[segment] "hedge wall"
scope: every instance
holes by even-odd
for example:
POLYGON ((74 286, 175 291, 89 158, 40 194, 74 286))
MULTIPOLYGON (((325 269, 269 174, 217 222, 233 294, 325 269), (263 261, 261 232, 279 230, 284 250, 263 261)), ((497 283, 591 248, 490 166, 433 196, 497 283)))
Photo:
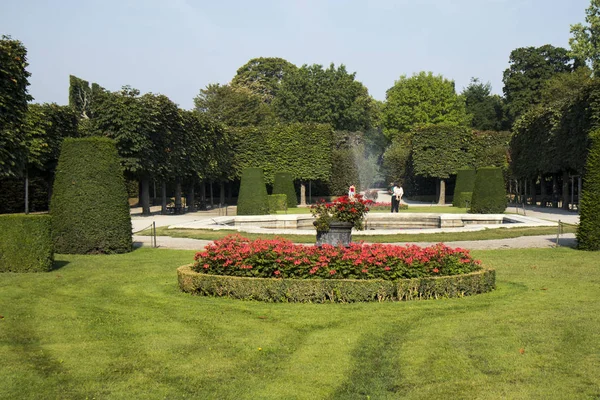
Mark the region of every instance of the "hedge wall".
POLYGON ((277 172, 275 174, 272 194, 284 194, 287 196, 287 200, 286 200, 288 208, 294 208, 298 206, 296 192, 294 186, 292 173, 288 172, 277 172))
POLYGON ((483 167, 477 169, 471 202, 471 207, 469 213, 491 214, 502 213, 506 210, 507 199, 502 169, 494 167, 483 167))
POLYGON ((454 192, 453 199, 453 203, 452 203, 454 207, 465 207, 465 199, 470 203, 475 182, 476 170, 471 168, 463 168, 457 170, 456 182, 454 192))
POLYGON ((592 144, 587 157, 582 193, 580 201, 580 222, 576 233, 578 249, 600 251, 600 131, 596 131, 591 134, 592 140, 592 144))
POLYGON ((342 279, 338 280, 316 279, 275 279, 225 276, 204 274, 193 271, 190 264, 177 269, 180 289, 185 292, 201 295, 216 296, 224 296, 232 298, 270 302, 310 302, 319 303, 332 302, 347 303, 354 302, 410 300, 458 297, 488 292, 495 288, 495 270, 484 270, 462 275, 409 279, 396 281, 374 280, 356 280, 342 279))
POLYGON ((64 139, 57 168, 50 208, 53 226, 53 236, 56 252, 75 254, 100 253, 124 253, 132 250, 131 220, 123 172, 114 141, 103 136, 77 139, 70 138, 64 139))
POLYGON ((262 168, 247 168, 242 173, 237 208, 237 215, 264 215, 269 213, 268 204, 268 198, 264 176, 262 168))
POLYGON ((51 235, 51 217, 47 215, 36 215, 12 214, 10 215, 0 215, 0 272, 38 272, 51 270, 54 262, 54 254, 51 235))

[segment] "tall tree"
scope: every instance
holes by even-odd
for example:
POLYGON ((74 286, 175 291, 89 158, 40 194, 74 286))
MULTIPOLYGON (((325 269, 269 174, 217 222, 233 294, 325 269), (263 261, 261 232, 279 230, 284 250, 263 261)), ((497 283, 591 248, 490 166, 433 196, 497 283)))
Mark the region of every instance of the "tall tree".
POLYGON ((25 69, 28 65, 26 59, 27 51, 21 42, 4 35, 0 38, 0 177, 21 175, 26 161, 26 152, 22 128, 22 124, 25 120, 29 102, 32 98, 28 93, 29 79, 30 73, 25 69))
POLYGON ((517 48, 511 52, 509 60, 509 68, 504 71, 503 78, 504 86, 503 90, 506 100, 508 115, 511 124, 531 106, 539 103, 541 90, 545 82, 557 73, 570 72, 573 68, 573 62, 566 49, 549 45, 538 47, 531 47, 517 48))
POLYGON ((355 80, 355 73, 348 73, 344 64, 337 67, 332 63, 326 70, 320 65, 306 65, 285 75, 278 93, 273 102, 274 111, 281 121, 288 123, 298 122, 305 123, 328 123, 336 130, 363 131, 369 129, 372 125, 375 113, 375 105, 366 88, 363 84, 355 80))
POLYGON ((592 69, 597 76, 600 71, 600 0, 591 0, 590 5, 586 10, 586 25, 579 23, 572 25, 570 30, 572 35, 569 42, 571 48, 570 55, 575 59, 582 62, 586 62, 592 69))
POLYGON ((468 114, 472 116, 471 127, 478 130, 494 130, 499 131, 503 129, 507 129, 504 116, 504 107, 502 98, 500 96, 491 94, 491 86, 489 82, 484 84, 477 78, 472 78, 470 84, 463 90, 462 95, 465 100, 466 110, 468 114))
POLYGON ((269 105, 265 103, 259 95, 255 93, 248 87, 236 85, 231 85, 209 84, 205 89, 201 89, 199 94, 194 100, 196 112, 205 114, 214 120, 231 127, 241 127, 246 126, 259 125, 271 119, 272 115, 269 105))
POLYGON ((265 58, 261 57, 252 59, 238 69, 236 74, 231 83, 232 86, 239 86, 248 88, 253 93, 257 95, 266 103, 270 104, 277 95, 282 81, 287 74, 297 69, 295 65, 282 58, 269 57, 265 58))
POLYGON ((456 95, 454 82, 446 79, 440 75, 434 76, 432 72, 421 72, 410 77, 402 75, 386 93, 387 101, 383 110, 382 117, 386 136, 392 138, 399 133, 409 132, 417 124, 457 123, 467 125, 468 121, 464 99, 456 95))

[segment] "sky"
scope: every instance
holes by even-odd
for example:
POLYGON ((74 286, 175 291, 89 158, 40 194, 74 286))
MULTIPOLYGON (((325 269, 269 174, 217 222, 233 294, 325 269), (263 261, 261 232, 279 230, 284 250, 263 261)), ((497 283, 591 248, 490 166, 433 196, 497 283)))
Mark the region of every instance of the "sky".
POLYGON ((306 64, 344 64, 349 72, 356 72, 356 79, 364 84, 375 99, 385 100, 385 93, 400 76, 427 70, 454 81, 458 94, 467 86, 473 76, 491 84, 493 93, 502 94, 502 73, 508 66, 510 52, 517 48, 548 44, 568 48, 571 24, 584 22, 588 0, 77 0, 0 0, 0 33, 21 41, 28 50, 29 92, 38 102, 68 103, 69 75, 74 75, 114 91, 126 85, 148 92, 164 94, 185 109, 193 108, 193 98, 210 83, 229 83, 239 67, 255 57, 281 57, 299 66, 306 64))

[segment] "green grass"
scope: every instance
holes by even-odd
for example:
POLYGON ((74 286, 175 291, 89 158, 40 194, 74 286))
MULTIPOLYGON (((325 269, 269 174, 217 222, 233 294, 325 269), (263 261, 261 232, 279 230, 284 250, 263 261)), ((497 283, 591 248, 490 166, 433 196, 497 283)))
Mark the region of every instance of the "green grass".
POLYGON ((472 254, 497 271, 498 288, 494 292, 467 298, 395 303, 336 304, 273 304, 191 296, 178 291, 175 268, 192 260, 194 252, 143 248, 128 254, 104 256, 56 256, 60 268, 49 273, 0 273, 0 399, 172 399, 187 398, 210 399, 499 399, 553 399, 598 398, 600 394, 600 254, 561 248, 551 249, 477 251, 472 254))
MULTIPOLYGON (((548 235, 557 233, 557 227, 528 227, 523 228, 497 228, 474 232, 457 232, 422 234, 405 234, 383 235, 372 236, 356 234, 352 234, 352 240, 356 242, 361 241, 372 243, 422 242, 440 242, 481 240, 502 239, 526 236, 548 235)), ((217 231, 194 229, 169 229, 165 227, 156 228, 157 235, 205 240, 216 240, 237 232, 236 230, 221 230, 217 231)), ((248 233, 244 232, 242 235, 250 239, 265 238, 284 237, 296 243, 315 243, 315 235, 297 235, 289 234, 285 235, 263 234, 248 233)), ((562 233, 576 233, 576 226, 564 224, 562 233)), ((152 235, 150 229, 135 234, 148 236, 152 235)))

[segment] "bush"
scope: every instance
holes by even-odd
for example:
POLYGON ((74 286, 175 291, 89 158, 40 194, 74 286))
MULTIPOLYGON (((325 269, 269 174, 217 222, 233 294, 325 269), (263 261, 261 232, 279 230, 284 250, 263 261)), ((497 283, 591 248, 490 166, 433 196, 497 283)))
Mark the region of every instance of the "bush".
POLYGON ((503 175, 501 168, 491 167, 485 167, 477 169, 469 213, 491 214, 502 213, 506 210, 507 199, 503 175))
POLYGON ((268 199, 269 213, 275 213, 280 210, 283 211, 287 210, 287 196, 284 194, 275 194, 271 195, 268 195, 268 199))
POLYGON ((287 199, 287 208, 294 208, 298 206, 297 198, 294 186, 292 174, 288 172, 278 172, 275 174, 272 194, 285 194, 287 199))
POLYGON ((11 215, 0 215, 0 272, 33 272, 48 271, 52 269, 54 256, 51 233, 51 217, 47 215, 35 215, 13 214, 11 215))
POLYGON ((578 249, 600 251, 600 148, 600 130, 591 133, 592 143, 586 161, 585 172, 581 197, 580 202, 580 222, 576 233, 578 249))
POLYGON ((243 170, 241 180, 237 208, 237 215, 263 215, 269 213, 267 192, 264 177, 263 170, 260 168, 248 168, 243 170))
POLYGON ((472 199, 472 194, 475 182, 476 170, 471 168, 458 169, 457 173, 453 199, 453 203, 452 203, 454 207, 465 207, 465 200, 470 203, 472 199))
POLYGON ((74 254, 103 253, 124 253, 132 250, 131 220, 124 178, 115 144, 112 140, 102 137, 91 137, 79 139, 67 138, 63 142, 58 164, 51 203, 51 209, 54 245, 56 252, 74 254))
POLYGON ((253 277, 344 279, 379 279, 390 280, 470 273, 481 269, 479 261, 472 259, 468 251, 463 249, 452 249, 440 243, 431 247, 423 248, 414 245, 402 246, 375 244, 369 245, 352 243, 349 247, 324 245, 322 247, 297 245, 287 240, 279 238, 270 240, 262 239, 250 240, 237 235, 231 235, 206 246, 205 250, 196 254, 193 269, 197 272, 209 274, 253 277))
POLYGON ((495 287, 495 271, 489 269, 461 275, 438 277, 427 277, 394 281, 388 281, 379 279, 367 280, 333 279, 288 279, 243 277, 212 275, 195 272, 189 264, 177 269, 179 286, 182 291, 194 294, 213 296, 226 296, 231 298, 272 302, 309 302, 313 303, 336 302, 342 303, 376 301, 419 300, 467 296, 492 291, 495 287))
POLYGON ((332 164, 332 171, 329 183, 329 191, 331 195, 348 195, 348 190, 351 185, 359 186, 360 178, 359 172, 355 162, 355 158, 352 149, 341 149, 337 150, 333 150, 331 154, 332 164))

